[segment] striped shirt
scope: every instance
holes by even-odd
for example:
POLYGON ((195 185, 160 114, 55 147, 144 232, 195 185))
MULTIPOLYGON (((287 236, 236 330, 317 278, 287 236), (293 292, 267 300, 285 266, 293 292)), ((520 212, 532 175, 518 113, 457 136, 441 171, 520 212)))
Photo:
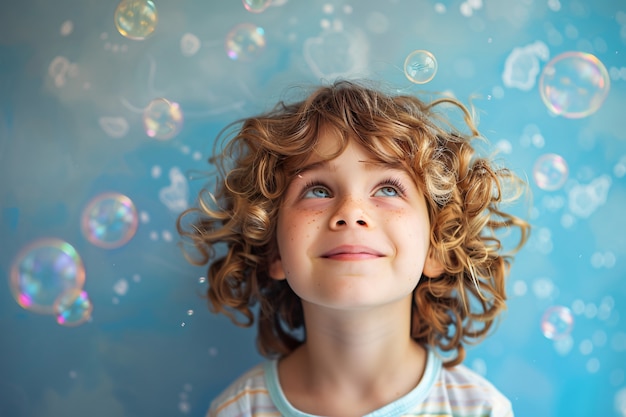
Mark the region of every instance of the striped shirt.
MULTIPOLYGON (((513 417, 510 401, 483 377, 462 365, 450 368, 443 367, 441 359, 430 350, 424 374, 417 386, 403 397, 370 413, 367 417, 418 416, 427 417, 513 417)), ((258 365, 241 376, 213 401, 207 417, 277 417, 281 416, 298 417, 313 417, 293 407, 285 396, 279 382, 276 359, 258 365)))

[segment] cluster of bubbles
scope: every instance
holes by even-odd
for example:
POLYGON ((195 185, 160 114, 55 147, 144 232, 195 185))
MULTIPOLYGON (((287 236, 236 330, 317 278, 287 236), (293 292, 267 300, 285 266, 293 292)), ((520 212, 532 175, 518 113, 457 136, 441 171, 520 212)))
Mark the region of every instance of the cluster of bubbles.
MULTIPOLYGON (((27 245, 18 253, 13 261, 10 272, 10 286, 13 297, 20 306, 27 310, 38 313, 55 315, 58 324, 66 326, 76 326, 90 319, 93 307, 88 294, 83 288, 85 283, 86 273, 83 262, 78 252, 70 243, 58 238, 41 238, 27 245)), ((84 208, 81 217, 81 227, 84 237, 95 246, 106 249, 118 248, 128 242, 135 234, 138 222, 137 212, 131 199, 123 194, 108 192, 94 197, 84 208)))
MULTIPOLYGON (((121 35, 132 40, 144 40, 155 31, 158 19, 158 14, 154 3, 150 0, 123 0, 117 5, 114 16, 115 26, 121 35)), ((182 111, 178 103, 170 101, 164 98, 155 98, 143 109, 143 118, 144 130, 149 137, 161 140, 169 140, 176 136, 182 128, 183 118, 182 111)), ((199 41, 189 36, 181 38, 181 47, 185 48, 183 52, 188 56, 194 55, 199 47, 199 41)))
POLYGON ((592 54, 572 51, 558 55, 548 62, 542 71, 539 82, 539 89, 543 102, 552 113, 568 118, 582 118, 594 113, 600 108, 607 96, 610 88, 610 79, 608 71, 601 61, 592 54))
POLYGON ((85 321, 90 317, 92 306, 87 295, 82 289, 85 282, 85 270, 81 257, 73 246, 62 240, 55 238, 42 238, 28 245, 20 251, 13 262, 10 272, 10 286, 12 294, 19 305, 25 309, 42 314, 52 314, 56 316, 58 324, 67 325, 76 325, 85 321))

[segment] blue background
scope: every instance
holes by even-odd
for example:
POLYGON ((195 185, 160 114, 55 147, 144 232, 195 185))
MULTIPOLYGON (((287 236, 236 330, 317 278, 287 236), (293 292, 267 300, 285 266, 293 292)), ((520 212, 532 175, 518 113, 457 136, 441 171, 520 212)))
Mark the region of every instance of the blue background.
POLYGON ((518 416, 626 416, 626 293, 624 260, 626 255, 626 129, 626 2, 617 0, 492 0, 465 2, 445 0, 277 1, 263 13, 251 13, 238 1, 159 0, 156 5, 160 17, 154 34, 145 40, 129 40, 118 33, 113 22, 116 2, 87 0, 27 0, 1 3, 0 12, 0 266, 0 406, 0 416, 203 416, 211 399, 237 375, 260 360, 254 348, 254 330, 234 327, 227 319, 210 314, 202 297, 204 268, 190 267, 178 249, 175 222, 178 211, 158 196, 162 189, 172 189, 179 205, 193 204, 217 132, 232 120, 270 108, 289 86, 324 82, 339 77, 376 79, 405 92, 447 92, 467 103, 472 96, 480 118, 480 129, 512 168, 531 182, 530 218, 534 227, 532 239, 516 260, 508 286, 510 305, 497 332, 483 343, 470 349, 466 364, 486 376, 511 399, 518 416), (76 327, 59 326, 53 317, 22 309, 10 294, 8 269, 22 247, 43 237, 57 237, 74 245, 86 268, 85 287, 94 306, 91 320, 76 327), (577 120, 551 115, 538 91, 538 73, 551 58, 567 50, 593 53, 604 63, 611 77, 611 91, 600 110, 577 120), (82 210, 91 198, 108 190, 129 195, 141 216, 137 233, 125 246, 104 250, 88 242, 79 229, 82 210), (157 96, 179 103, 186 119, 180 134, 167 142, 149 138, 143 130, 141 110, 157 96), (267 46, 250 62, 228 58, 223 45, 229 29, 245 21, 263 27, 267 46), (534 162, 544 153, 562 154, 569 166, 569 179, 558 191, 541 190, 531 178, 534 162), (421 86, 410 83, 403 74, 404 58, 415 49, 430 50, 440 65, 434 80, 421 86), (556 304, 570 308, 575 321, 571 335, 558 343, 543 336, 540 324, 543 311, 556 304), (198 51, 186 49, 184 40, 198 39, 198 51), (513 82, 506 61, 515 69, 513 82))

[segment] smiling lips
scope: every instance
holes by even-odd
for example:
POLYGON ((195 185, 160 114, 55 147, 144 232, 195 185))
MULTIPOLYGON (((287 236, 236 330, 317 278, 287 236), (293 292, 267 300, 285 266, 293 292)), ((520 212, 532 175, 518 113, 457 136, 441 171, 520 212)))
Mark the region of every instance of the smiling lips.
POLYGON ((343 245, 335 248, 323 254, 322 258, 334 260, 363 260, 379 258, 385 256, 377 250, 364 246, 343 245))

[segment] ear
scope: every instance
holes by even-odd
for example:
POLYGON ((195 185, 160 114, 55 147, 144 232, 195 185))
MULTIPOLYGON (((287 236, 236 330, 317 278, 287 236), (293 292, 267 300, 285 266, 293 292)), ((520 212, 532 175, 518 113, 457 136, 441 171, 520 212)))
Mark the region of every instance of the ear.
POLYGON ((428 250, 427 258, 426 258, 423 270, 423 275, 432 278, 437 277, 441 275, 446 271, 442 263, 436 258, 435 253, 432 246, 428 250))
POLYGON ((282 280, 286 279, 286 275, 282 265, 282 261, 278 255, 276 259, 269 264, 268 272, 270 277, 277 280, 282 280))

